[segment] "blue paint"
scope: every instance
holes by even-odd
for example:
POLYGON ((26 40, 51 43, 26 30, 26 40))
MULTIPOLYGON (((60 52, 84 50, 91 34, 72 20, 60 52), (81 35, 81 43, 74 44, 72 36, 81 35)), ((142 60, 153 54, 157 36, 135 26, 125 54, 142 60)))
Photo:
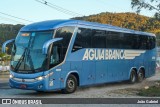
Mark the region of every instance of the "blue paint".
POLYGON ((10 43, 15 41, 15 39, 10 39, 12 40, 9 40, 3 43, 2 48, 2 53, 6 53, 6 45, 10 43))
POLYGON ((54 38, 56 39, 52 39, 44 43, 42 50, 43 55, 44 54, 47 54, 48 49, 50 45, 51 44, 57 41, 59 41, 63 39, 64 38, 54 38))
MULTIPOLYGON (((47 21, 35 23, 28 25, 23 27, 20 31, 25 31, 29 32, 31 31, 35 32, 38 31, 42 31, 55 30, 61 27, 68 26, 76 26, 75 31, 73 35, 72 36, 69 47, 68 46, 68 51, 63 62, 48 70, 30 74, 16 73, 12 71, 9 72, 16 78, 27 79, 33 79, 41 76, 43 77, 53 72, 53 74, 48 77, 43 79, 44 80, 33 82, 19 82, 15 81, 12 79, 10 79, 10 86, 14 88, 20 88, 21 83, 22 84, 26 84, 27 88, 25 89, 36 90, 47 91, 60 89, 64 89, 66 85, 66 81, 68 76, 71 74, 76 73, 79 77, 79 86, 83 86, 103 83, 107 83, 111 82, 128 80, 130 77, 131 69, 134 68, 139 69, 144 66, 145 72, 145 77, 149 77, 155 74, 156 61, 157 60, 152 58, 157 56, 156 55, 156 48, 155 48, 151 50, 139 50, 131 49, 134 51, 145 51, 144 53, 142 52, 137 56, 133 59, 108 59, 94 60, 96 59, 90 60, 91 59, 86 60, 82 60, 86 51, 91 49, 93 48, 86 48, 78 50, 79 51, 72 52, 72 48, 75 40, 78 28, 79 27, 94 29, 100 29, 112 31, 123 32, 137 34, 152 36, 154 36, 154 34, 127 29, 114 26, 96 23, 76 20, 54 20, 52 21, 47 21), (39 84, 44 86, 40 89, 38 89, 39 84), (49 84, 53 82, 53 86, 49 84)), ((57 41, 61 41, 63 39, 61 38, 53 38, 48 41, 47 41, 43 44, 42 53, 47 55, 49 45, 57 41)), ((129 51, 131 50, 125 49, 107 49, 112 51, 116 50, 129 51)), ((7 43, 12 42, 10 41, 4 43, 3 47, 3 51, 7 43)))

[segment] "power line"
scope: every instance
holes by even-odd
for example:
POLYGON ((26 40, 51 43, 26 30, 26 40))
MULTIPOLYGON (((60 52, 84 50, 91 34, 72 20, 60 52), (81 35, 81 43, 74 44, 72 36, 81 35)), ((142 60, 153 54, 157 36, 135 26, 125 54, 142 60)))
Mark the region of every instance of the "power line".
POLYGON ((25 21, 30 22, 34 22, 26 19, 22 18, 21 18, 8 14, 1 12, 0 13, 1 14, 14 18, 25 21))
POLYGON ((58 11, 68 15, 76 17, 74 16, 83 16, 83 15, 69 10, 61 7, 52 3, 48 2, 44 0, 34 0, 40 3, 44 4, 58 11))
POLYGON ((17 21, 13 19, 8 18, 0 16, 1 19, 4 20, 12 22, 16 22, 21 24, 25 24, 23 22, 17 21))
MULTIPOLYGON (((57 10, 58 11, 59 11, 68 15, 75 16, 81 16, 83 15, 69 10, 61 7, 52 3, 45 1, 46 0, 40 0, 42 1, 43 1, 43 4, 50 6, 48 7, 52 7, 52 8, 57 10)), ((37 0, 35 1, 41 1, 39 0, 37 0)))

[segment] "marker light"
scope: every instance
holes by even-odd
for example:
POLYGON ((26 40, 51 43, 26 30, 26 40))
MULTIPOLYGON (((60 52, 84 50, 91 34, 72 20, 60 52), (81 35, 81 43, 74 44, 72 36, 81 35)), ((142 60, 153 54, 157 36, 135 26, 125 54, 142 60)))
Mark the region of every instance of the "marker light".
POLYGON ((52 75, 54 73, 52 72, 44 76, 46 78, 52 75))
POLYGON ((21 36, 29 36, 31 34, 29 33, 22 33, 21 36))

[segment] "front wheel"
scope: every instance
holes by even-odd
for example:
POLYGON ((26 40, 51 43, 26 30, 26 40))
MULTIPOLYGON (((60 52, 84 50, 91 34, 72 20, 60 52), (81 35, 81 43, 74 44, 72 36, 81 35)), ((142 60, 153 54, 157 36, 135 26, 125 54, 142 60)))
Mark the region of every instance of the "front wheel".
POLYGON ((132 70, 130 76, 129 82, 132 84, 136 82, 137 80, 137 74, 135 70, 132 70))
POLYGON ((65 89, 62 90, 62 93, 72 93, 76 91, 77 87, 77 80, 75 76, 71 74, 71 75, 68 76, 66 83, 66 85, 65 89))

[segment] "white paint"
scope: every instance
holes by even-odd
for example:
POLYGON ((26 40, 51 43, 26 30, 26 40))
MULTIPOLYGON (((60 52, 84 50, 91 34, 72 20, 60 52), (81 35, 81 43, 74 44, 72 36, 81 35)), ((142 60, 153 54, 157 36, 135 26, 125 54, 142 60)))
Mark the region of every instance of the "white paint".
POLYGON ((53 81, 49 81, 49 86, 53 86, 53 81))
POLYGON ((133 59, 138 56, 139 56, 143 53, 145 53, 145 51, 139 50, 119 50, 103 49, 86 49, 86 50, 85 52, 82 60, 104 60, 119 59, 133 59))
POLYGON ((61 71, 61 69, 56 69, 56 71, 61 71))
POLYGON ((154 56, 153 55, 152 60, 155 60, 157 58, 154 56))

